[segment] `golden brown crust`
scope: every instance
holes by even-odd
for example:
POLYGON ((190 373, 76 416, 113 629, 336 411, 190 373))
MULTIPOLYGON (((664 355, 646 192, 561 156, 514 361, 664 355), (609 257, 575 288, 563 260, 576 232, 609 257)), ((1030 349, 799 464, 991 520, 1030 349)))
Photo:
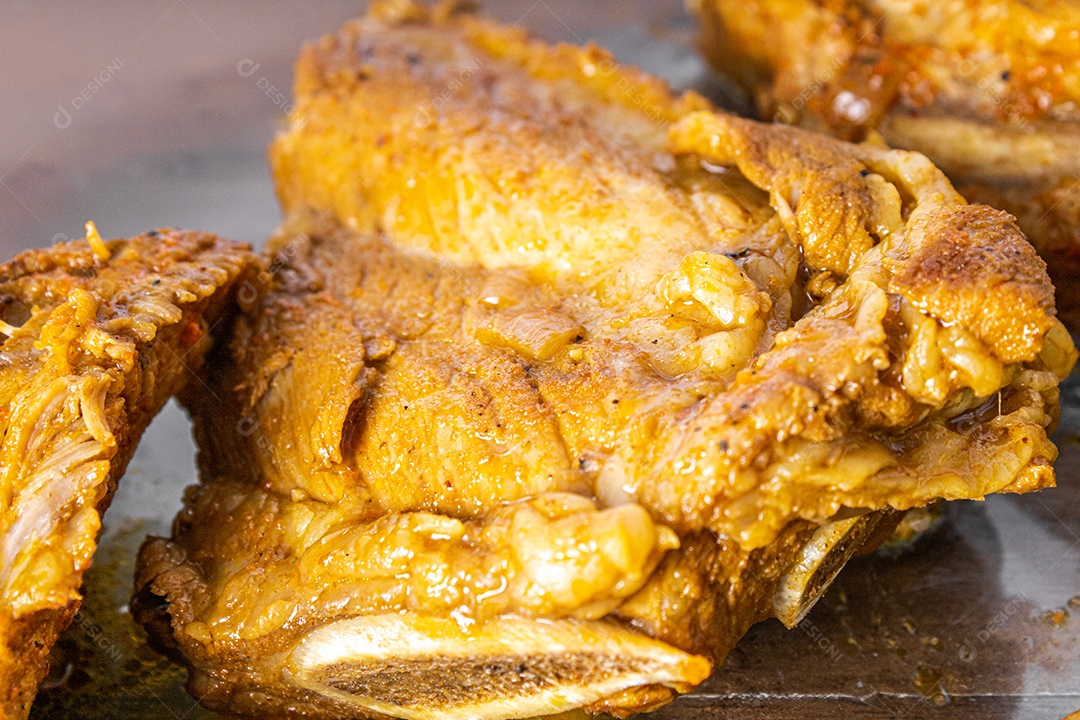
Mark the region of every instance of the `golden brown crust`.
POLYGON ((1050 328, 1053 320, 1054 292, 1046 273, 1046 266, 1023 236, 1012 217, 984 206, 965 206, 952 213, 935 218, 925 231, 934 240, 919 248, 908 265, 890 280, 891 286, 921 310, 948 324, 959 324, 970 329, 1004 361, 1013 362, 1031 356, 1030 338, 1042 337, 1050 328))
POLYGON ((95 548, 100 521, 141 433, 164 402, 181 386, 206 351, 205 331, 221 316, 232 286, 251 259, 248 250, 207 234, 163 230, 98 248, 111 256, 104 260, 83 240, 25 252, 0 267, 0 314, 7 326, 0 358, 0 423, 4 427, 3 468, 0 482, 0 717, 26 717, 38 683, 48 671, 48 651, 79 607, 81 579, 95 548))
POLYGON ((65 607, 38 611, 14 620, 5 632, 7 649, 4 655, 13 654, 13 650, 17 648, 17 655, 5 668, 6 680, 0 684, 0 718, 24 718, 28 717, 38 686, 48 673, 50 649, 78 611, 79 602, 73 600, 65 607))
POLYGON ((1055 290, 1055 303, 1059 317, 1066 326, 1074 330, 1080 327, 1080 283, 1076 282, 1080 274, 1080 185, 1073 178, 1065 178, 1039 191, 1021 182, 1000 186, 974 182, 961 183, 958 190, 973 201, 1000 208, 1016 216, 1018 223, 1041 256, 1047 260, 1047 271, 1055 290))

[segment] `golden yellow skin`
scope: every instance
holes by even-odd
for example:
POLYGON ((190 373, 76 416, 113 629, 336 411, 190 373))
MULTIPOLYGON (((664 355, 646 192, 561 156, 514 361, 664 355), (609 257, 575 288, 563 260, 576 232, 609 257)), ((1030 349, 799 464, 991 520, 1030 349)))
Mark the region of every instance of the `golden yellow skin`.
POLYGON ((3 432, 0 468, 0 718, 26 718, 39 681, 46 674, 49 649, 79 607, 81 580, 95 550, 101 517, 146 425, 198 365, 209 345, 204 333, 221 316, 233 284, 253 259, 249 250, 208 234, 163 230, 127 240, 63 243, 47 249, 26 251, 0 267, 1 318, 5 327, 0 359, 0 428, 3 432))
POLYGON ((289 219, 268 245, 258 296, 184 401, 195 419, 203 484, 191 492, 171 539, 151 539, 142 552, 135 611, 192 666, 192 687, 207 705, 233 714, 508 718, 539 696, 512 682, 518 664, 566 692, 568 706, 628 714, 666 701, 703 678, 706 660, 718 663, 752 622, 774 613, 774 597, 817 529, 844 513, 902 510, 948 500, 1051 486, 1058 384, 1077 356, 1056 318, 1046 269, 1007 215, 966 203, 925 157, 750 122, 717 112, 695 94, 674 99, 661 82, 624 67, 598 48, 552 47, 474 16, 396 1, 303 50, 297 71, 297 111, 270 149, 275 181, 289 219), (476 666, 467 647, 492 648, 484 629, 512 621, 521 631, 522 657, 485 664, 494 695, 452 693, 439 679, 476 666), (388 626, 431 634, 436 649, 419 659, 403 646, 382 654, 341 647, 388 626), (580 628, 589 639, 539 663, 546 628, 580 628), (379 662, 400 682, 376 686, 379 662))
MULTIPOLYGON (((608 452, 627 461, 614 484, 630 495, 644 494, 665 522, 680 528, 710 527, 756 548, 784 523, 796 500, 786 497, 776 522, 755 522, 756 539, 738 533, 733 514, 711 501, 697 508, 702 476, 680 470, 687 462, 717 464, 715 486, 704 496, 735 499, 747 485, 776 486, 741 474, 749 456, 760 466, 773 433, 861 447, 847 475, 864 479, 895 464, 891 448, 841 429, 845 412, 878 402, 890 363, 884 321, 910 304, 938 324, 958 326, 935 342, 952 362, 933 352, 919 365, 932 389, 897 388, 881 421, 893 435, 924 420, 968 386, 983 398, 1011 380, 1004 366, 1034 359, 1053 320, 1051 292, 1042 267, 1008 219, 985 208, 968 208, 939 172, 918 155, 841 145, 712 113, 700 97, 666 98, 655 80, 623 68, 597 49, 544 46, 517 32, 462 14, 432 20, 439 33, 393 4, 380 11, 391 19, 360 21, 304 50, 297 67, 297 112, 270 149, 279 195, 287 212, 308 208, 356 230, 386 232, 395 247, 433 255, 446 262, 521 272, 526 282, 550 287, 547 297, 516 303, 502 312, 549 306, 583 328, 583 336, 624 340, 659 374, 711 382, 692 419, 673 420, 685 405, 652 412, 643 442, 632 440, 634 421, 608 452), (987 360, 988 383, 975 383, 952 347, 959 343, 987 360), (828 420, 815 417, 839 380, 862 388, 834 401, 828 420), (800 259, 806 274, 805 289, 820 306, 797 325, 801 297, 800 259), (780 396, 790 400, 756 420, 755 397, 774 404, 780 396), (713 301, 705 287, 710 284, 730 287, 731 299, 713 301), (977 279, 969 259, 991 258, 977 279), (751 431, 738 428, 742 413, 755 417, 751 431), (696 425, 703 425, 699 449, 692 444, 696 425), (458 77, 464 67, 475 75, 465 84, 458 77)), ((878 499, 863 487, 846 502, 863 507, 924 504, 877 481, 878 499)), ((844 503, 833 488, 819 507, 803 492, 796 513, 808 520, 824 521, 844 503)), ((1039 451, 1014 464, 1012 472, 1050 478, 1039 451)), ((444 508, 437 488, 393 508, 444 508)), ((370 424, 373 429, 408 426, 400 417, 370 424)), ((547 480, 535 479, 527 491, 545 490, 547 480)), ((451 501, 467 502, 457 488, 451 501)))
POLYGON ((1075 330, 1080 327, 1080 289, 1075 282, 1080 265, 1080 104, 1080 4, 1072 0, 948 0, 939 3, 920 0, 690 0, 701 22, 701 49, 717 68, 748 89, 761 119, 802 126, 859 141, 876 131, 891 145, 924 153, 945 171, 965 197, 1009 211, 1048 263, 1063 321, 1075 330))

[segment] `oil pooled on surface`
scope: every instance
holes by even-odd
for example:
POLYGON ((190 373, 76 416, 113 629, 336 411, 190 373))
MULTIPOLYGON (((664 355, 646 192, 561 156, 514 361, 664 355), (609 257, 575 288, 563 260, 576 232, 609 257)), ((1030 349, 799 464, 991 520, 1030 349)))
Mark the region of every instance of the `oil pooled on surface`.
POLYGON ((186 678, 186 670, 165 658, 148 644, 145 632, 132 619, 127 607, 133 581, 137 550, 147 534, 165 532, 167 526, 138 519, 127 519, 116 524, 108 523, 92 565, 85 576, 82 607, 51 653, 51 673, 41 687, 31 712, 31 720, 55 718, 105 719, 147 717, 183 717, 187 720, 219 717, 199 707, 182 688, 186 678))

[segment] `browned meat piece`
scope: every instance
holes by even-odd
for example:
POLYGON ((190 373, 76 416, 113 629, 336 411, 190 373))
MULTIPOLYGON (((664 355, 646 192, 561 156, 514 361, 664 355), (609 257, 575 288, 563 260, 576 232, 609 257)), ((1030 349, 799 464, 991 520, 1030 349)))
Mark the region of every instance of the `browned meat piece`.
POLYGON ((153 538, 143 548, 133 610, 190 665, 193 694, 217 711, 265 717, 517 718, 577 707, 623 715, 656 706, 703 679, 754 621, 775 614, 794 624, 851 553, 886 535, 901 511, 937 501, 1050 486, 1058 385, 1077 355, 1055 314, 1046 269, 1007 215, 965 202, 925 157, 730 118, 693 95, 673 99, 661 82, 619 65, 599 48, 552 47, 474 16, 395 1, 304 50, 297 71, 297 113, 270 149, 278 190, 290 219, 268 246, 261 294, 183 397, 195 420, 202 484, 191 491, 171 539, 153 538))
POLYGON ((1050 276, 1058 290, 1057 304, 1063 320, 1075 332, 1080 332, 1080 149, 1080 68, 1077 33, 1080 24, 1080 3, 1054 0, 947 0, 933 3, 887 0, 689 0, 702 21, 701 48, 714 65, 749 89, 761 119, 790 123, 859 141, 875 130, 892 146, 921 151, 944 170, 965 197, 1009 211, 1048 263, 1050 276))
POLYGON ((168 398, 180 388, 208 349, 207 329, 220 319, 235 282, 252 260, 250 250, 208 234, 162 230, 128 240, 71 242, 22 253, 0 268, 0 333, 0 426, 4 432, 0 456, 0 718, 25 718, 48 665, 49 649, 77 611, 83 574, 90 564, 101 525, 100 519, 144 429, 168 398))

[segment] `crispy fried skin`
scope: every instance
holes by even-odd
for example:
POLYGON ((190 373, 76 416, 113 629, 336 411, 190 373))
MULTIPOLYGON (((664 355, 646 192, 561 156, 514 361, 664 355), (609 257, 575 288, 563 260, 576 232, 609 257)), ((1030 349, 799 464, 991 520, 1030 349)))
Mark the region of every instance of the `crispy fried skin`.
POLYGON ((1080 24, 1080 7, 1073 2, 954 0, 920 5, 901 0, 690 0, 701 21, 701 48, 714 65, 749 89, 761 118, 800 126, 859 141, 877 130, 890 145, 923 152, 946 172, 966 198, 1008 211, 1018 218, 1020 227, 1048 262, 1062 319, 1073 331, 1080 331, 1080 292, 1074 280, 1080 273, 1080 84, 1076 31, 1080 24))
POLYGON ((1045 269, 1008 216, 965 202, 926 158, 759 124, 715 112, 698 96, 672 97, 663 85, 594 48, 552 47, 475 16, 395 2, 304 49, 297 68, 297 112, 270 150, 279 196, 290 218, 268 245, 260 295, 183 398, 194 417, 202 484, 190 492, 171 539, 150 539, 142 551, 133 611, 190 664, 192 690, 206 705, 228 713, 286 716, 512 717, 573 706, 623 715, 655 706, 700 681, 754 621, 776 614, 791 623, 866 538, 882 536, 901 511, 937 501, 1034 490, 1052 484, 1058 384, 1077 355, 1055 314, 1045 269), (985 281, 964 268, 972 256, 987 259, 997 298, 984 302, 985 281), (514 655, 494 638, 510 627, 518 647, 514 655))
POLYGON ((208 234, 165 230, 97 247, 98 256, 85 240, 25 252, 0 267, 0 318, 7 324, 0 353, 0 425, 4 428, 0 477, 0 718, 26 718, 38 683, 47 671, 49 649, 79 608, 81 581, 96 546, 100 520, 143 430, 167 399, 177 391, 208 349, 207 328, 220 318, 235 281, 253 258, 248 250, 208 234))

